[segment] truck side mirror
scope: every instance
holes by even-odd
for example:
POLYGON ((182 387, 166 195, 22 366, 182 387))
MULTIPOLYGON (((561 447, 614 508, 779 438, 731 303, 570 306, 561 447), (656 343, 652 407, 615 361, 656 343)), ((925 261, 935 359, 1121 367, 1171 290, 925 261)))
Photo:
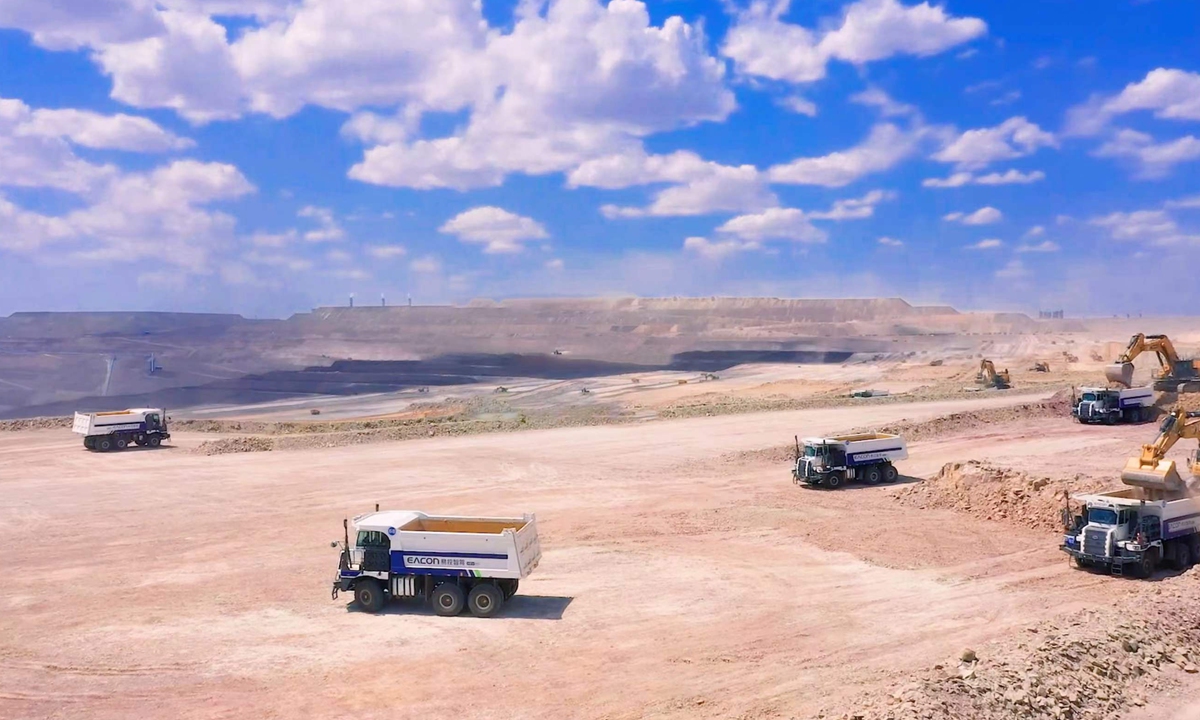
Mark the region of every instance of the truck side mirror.
POLYGON ((333 548, 337 548, 338 546, 338 542, 336 541, 334 541, 330 543, 330 547, 333 548))

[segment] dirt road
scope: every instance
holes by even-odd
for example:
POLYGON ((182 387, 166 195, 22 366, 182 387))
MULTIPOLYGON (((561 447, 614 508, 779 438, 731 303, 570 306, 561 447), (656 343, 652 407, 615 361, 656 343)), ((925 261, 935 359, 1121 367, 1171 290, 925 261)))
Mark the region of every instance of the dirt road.
MULTIPOLYGON (((1070 570, 1048 535, 943 511, 913 511, 892 501, 886 485, 825 492, 793 487, 787 466, 738 458, 801 436, 1029 400, 1015 395, 935 403, 788 412, 414 441, 335 449, 203 457, 177 449, 92 455, 63 430, 0 435, 0 545, 6 587, 0 592, 0 718, 145 717, 148 707, 159 717, 558 718, 800 717, 845 707, 855 698, 893 686, 910 672, 1053 615, 1107 602, 1128 583, 1070 570), (538 513, 545 556, 540 567, 499 619, 439 618, 422 608, 399 604, 375 617, 329 595, 342 519, 376 504, 446 513, 538 513)), ((1054 418, 1007 430, 991 428, 915 446, 905 473, 928 474, 949 461, 979 457, 1034 458, 1043 472, 1071 475, 1078 460, 1115 468, 1151 432, 1148 428, 1089 429, 1054 418)))

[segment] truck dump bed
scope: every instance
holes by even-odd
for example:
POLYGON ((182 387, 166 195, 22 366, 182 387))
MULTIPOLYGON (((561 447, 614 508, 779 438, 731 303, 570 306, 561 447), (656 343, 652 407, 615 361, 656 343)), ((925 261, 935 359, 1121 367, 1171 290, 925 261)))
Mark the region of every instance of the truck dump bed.
POLYGON ((523 578, 529 575, 540 561, 541 554, 535 516, 531 515, 515 518, 432 516, 413 511, 384 511, 354 518, 357 531, 373 531, 386 534, 390 541, 391 569, 394 573, 466 574, 485 577, 510 578, 523 578))

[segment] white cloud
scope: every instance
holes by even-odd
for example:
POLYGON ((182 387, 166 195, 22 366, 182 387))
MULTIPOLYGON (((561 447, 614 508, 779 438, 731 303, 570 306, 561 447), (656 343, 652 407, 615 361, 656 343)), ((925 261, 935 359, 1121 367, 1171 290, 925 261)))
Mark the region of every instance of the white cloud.
POLYGON ((892 200, 896 197, 896 193, 892 191, 874 190, 860 198, 836 200, 829 211, 806 213, 810 219, 831 220, 863 219, 873 216, 875 206, 881 202, 892 200))
POLYGON ((804 243, 823 243, 827 238, 825 231, 813 226, 802 210, 791 208, 770 208, 759 213, 743 215, 732 218, 717 228, 717 232, 736 236, 747 241, 758 242, 774 239, 781 239, 804 243))
POLYGON ((312 269, 313 263, 308 259, 279 252, 265 252, 258 250, 253 250, 245 254, 243 259, 249 263, 284 269, 294 272, 306 271, 312 269))
POLYGON ((761 249, 761 245, 757 242, 734 239, 723 240, 714 242, 702 237, 687 237, 684 242, 684 249, 692 252, 706 260, 718 262, 728 257, 744 252, 761 249))
POLYGON ((997 279, 1010 280, 1020 279, 1029 275, 1029 271, 1021 260, 1015 259, 1010 261, 1003 267, 996 271, 994 275, 997 279))
POLYGON ((922 181, 922 186, 932 188, 955 188, 971 184, 991 186, 1013 184, 1030 184, 1045 179, 1045 173, 1041 171, 1032 171, 1028 173, 1023 173, 1014 169, 1011 169, 1003 173, 994 173, 978 176, 968 172, 957 172, 946 178, 928 178, 922 181))
POLYGON ((799 83, 817 81, 825 76, 828 62, 835 59, 859 65, 899 55, 927 56, 936 54, 985 34, 988 27, 977 18, 955 18, 948 16, 942 8, 923 3, 907 6, 895 0, 860 0, 847 6, 840 20, 825 20, 819 25, 827 29, 816 31, 780 20, 790 6, 787 0, 772 2, 756 0, 739 13, 722 46, 722 54, 734 60, 739 71, 746 74, 799 83))
POLYGON ((922 186, 932 188, 954 188, 963 186, 969 184, 974 180, 974 176, 970 173, 964 172, 955 173, 946 178, 928 178, 922 181, 922 186))
POLYGON ((36 44, 49 50, 74 50, 84 46, 134 41, 164 33, 163 25, 157 14, 152 0, 4 0, 0 5, 0 27, 20 28, 30 33, 36 44))
POLYGON ((1200 195, 1196 195, 1164 202, 1164 207, 1171 209, 1200 209, 1200 195))
POLYGON ((653 201, 647 208, 604 206, 601 211, 607 217, 678 216, 699 215, 717 212, 735 212, 757 210, 777 204, 777 198, 769 190, 761 173, 753 165, 727 166, 704 160, 691 151, 681 151, 665 155, 648 155, 640 150, 606 156, 583 163, 568 175, 568 187, 588 186, 615 189, 647 184, 667 182, 676 184, 656 193, 653 201))
POLYGON ((72 237, 75 233, 70 223, 61 218, 51 217, 27 211, 15 205, 0 195, 0 249, 18 252, 34 252, 43 245, 72 237))
POLYGON ((111 165, 100 165, 85 161, 77 156, 67 139, 58 136, 31 134, 27 132, 33 117, 33 111, 20 100, 0 99, 0 186, 53 188, 74 193, 89 192, 117 175, 117 168, 111 165))
POLYGON ((550 237, 544 227, 533 219, 515 214, 497 207, 489 206, 482 206, 461 213, 448 221, 439 228, 440 233, 456 235, 461 242, 483 244, 485 253, 494 254, 523 252, 522 242, 550 237))
POLYGON ((1037 237, 1041 236, 1045 234, 1045 230, 1044 226, 1038 225, 1032 227, 1025 233, 1025 237, 1037 237))
POLYGON ((1046 177, 1044 172, 1036 170, 1028 173, 1023 173, 1014 169, 1011 169, 1003 173, 992 173, 975 178, 973 183, 983 185, 1031 184, 1042 180, 1046 177))
POLYGON ((877 87, 872 87, 850 97, 850 101, 858 104, 877 108, 883 117, 916 116, 918 112, 915 106, 899 102, 890 97, 887 93, 877 87))
POLYGON ((347 252, 338 249, 334 249, 327 252, 325 256, 327 260, 337 263, 346 263, 352 261, 352 256, 347 252))
POLYGON ((562 259, 556 258, 546 261, 543 266, 548 270, 554 272, 562 271, 566 265, 562 259))
POLYGON ((902 247, 905 243, 900 240, 885 236, 877 239, 878 244, 889 247, 902 247))
POLYGON ((982 225, 991 224, 999 221, 1003 218, 1003 214, 997 209, 989 206, 986 206, 968 214, 963 212, 953 212, 943 216, 944 221, 959 222, 966 225, 982 225))
POLYGON ((1000 96, 991 100, 989 104, 997 107, 1011 104, 1022 98, 1022 93, 1018 90, 1011 90, 1000 96))
POLYGON ((1076 135, 1093 135, 1102 133, 1115 116, 1137 111, 1151 111, 1156 118, 1176 120, 1200 120, 1200 73, 1176 69, 1158 68, 1149 72, 1143 80, 1127 85, 1117 96, 1094 96, 1084 103, 1067 112, 1067 132, 1076 135))
POLYGON ((431 275, 440 273, 442 268, 441 262, 435 255, 425 255, 410 262, 409 267, 414 273, 431 275))
POLYGON ((997 249, 1003 247, 1004 243, 1002 240, 993 238, 981 240, 971 245, 967 246, 967 250, 986 250, 997 249))
POLYGON ((295 241, 298 237, 298 233, 294 230, 290 230, 283 233, 257 233, 251 236, 251 241, 254 245, 259 247, 280 248, 288 245, 295 241))
POLYGON ((978 129, 966 131, 933 155, 933 159, 947 163, 955 163, 960 170, 969 170, 982 168, 993 162, 1018 158, 1030 155, 1042 147, 1057 147, 1058 143, 1052 134, 1041 130, 1036 124, 1029 122, 1026 118, 1017 116, 1009 119, 996 127, 978 129))
POLYGON ((1143 210, 1131 212, 1115 212, 1088 220, 1091 225, 1106 228, 1114 240, 1123 241, 1142 242, 1157 246, 1177 244, 1183 242, 1200 242, 1200 236, 1185 233, 1171 216, 1161 210, 1143 210))
POLYGON ((1200 159, 1200 139, 1190 135, 1167 142, 1158 143, 1148 134, 1129 129, 1122 129, 1092 153, 1096 157, 1123 158, 1131 160, 1136 168, 1135 176, 1144 179, 1154 179, 1166 176, 1175 165, 1200 159))
POLYGON ((888 170, 917 151, 921 134, 917 131, 905 131, 892 124, 886 123, 875 125, 866 139, 860 144, 847 150, 834 152, 821 157, 799 158, 786 164, 773 166, 767 171, 770 181, 785 184, 814 185, 830 187, 842 187, 866 175, 888 170))
POLYGON ((542 174, 567 171, 595 158, 640 152, 640 137, 708 120, 723 120, 737 106, 731 92, 724 85, 724 64, 707 54, 703 32, 674 16, 659 27, 652 26, 644 3, 629 0, 603 5, 596 0, 554 0, 543 15, 532 11, 536 4, 526 5, 511 33, 490 35, 469 78, 481 76, 488 81, 471 101, 472 112, 466 127, 451 137, 385 144, 369 149, 349 174, 355 179, 378 184, 419 188, 448 187, 459 189, 499 185, 508 173, 542 174))
POLYGON ((393 259, 405 256, 408 253, 405 247, 398 245, 379 245, 367 247, 367 251, 372 257, 383 260, 393 259))
POLYGON ((306 231, 303 236, 306 241, 316 243, 342 241, 345 237, 345 231, 338 223, 332 210, 327 208, 312 206, 305 206, 297 213, 298 217, 310 219, 317 224, 317 228, 306 231))
POLYGON ((188 149, 196 144, 189 139, 178 137, 145 118, 122 114, 108 116, 93 112, 73 109, 40 109, 30 112, 28 119, 14 130, 17 136, 45 138, 65 138, 77 145, 98 149, 110 149, 140 152, 159 152, 188 149))
POLYGON ((1016 252, 1021 253, 1046 253, 1057 252, 1062 248, 1056 243, 1049 240, 1045 240, 1040 243, 1034 244, 1023 243, 1016 248, 1016 252))
POLYGON ((363 280, 371 278, 370 274, 363 270, 358 268, 342 268, 331 270, 328 274, 333 277, 340 279, 353 280, 363 280))
POLYGON ((818 113, 818 108, 815 103, 798 95, 792 95, 781 99, 776 103, 780 106, 797 114, 804 115, 810 117, 816 117, 818 113))
POLYGON ((243 81, 236 68, 224 27, 204 15, 167 11, 158 14, 168 32, 129 43, 100 45, 94 54, 95 60, 106 74, 112 77, 112 98, 132 106, 145 108, 160 107, 172 109, 195 123, 239 117, 243 109, 243 81))

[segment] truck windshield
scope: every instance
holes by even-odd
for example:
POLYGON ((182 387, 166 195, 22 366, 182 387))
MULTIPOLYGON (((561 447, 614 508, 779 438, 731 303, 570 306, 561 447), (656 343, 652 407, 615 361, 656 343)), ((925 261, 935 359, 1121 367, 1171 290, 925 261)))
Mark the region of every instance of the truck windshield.
POLYGON ((816 446, 804 446, 804 457, 814 457, 818 454, 816 446))
POLYGON ((1086 392, 1082 394, 1081 401, 1087 401, 1091 402, 1097 400, 1097 394, 1093 392, 1086 392))
POLYGON ((1112 510, 1104 508, 1088 508, 1088 523, 1108 525, 1117 525, 1117 513, 1112 510))

